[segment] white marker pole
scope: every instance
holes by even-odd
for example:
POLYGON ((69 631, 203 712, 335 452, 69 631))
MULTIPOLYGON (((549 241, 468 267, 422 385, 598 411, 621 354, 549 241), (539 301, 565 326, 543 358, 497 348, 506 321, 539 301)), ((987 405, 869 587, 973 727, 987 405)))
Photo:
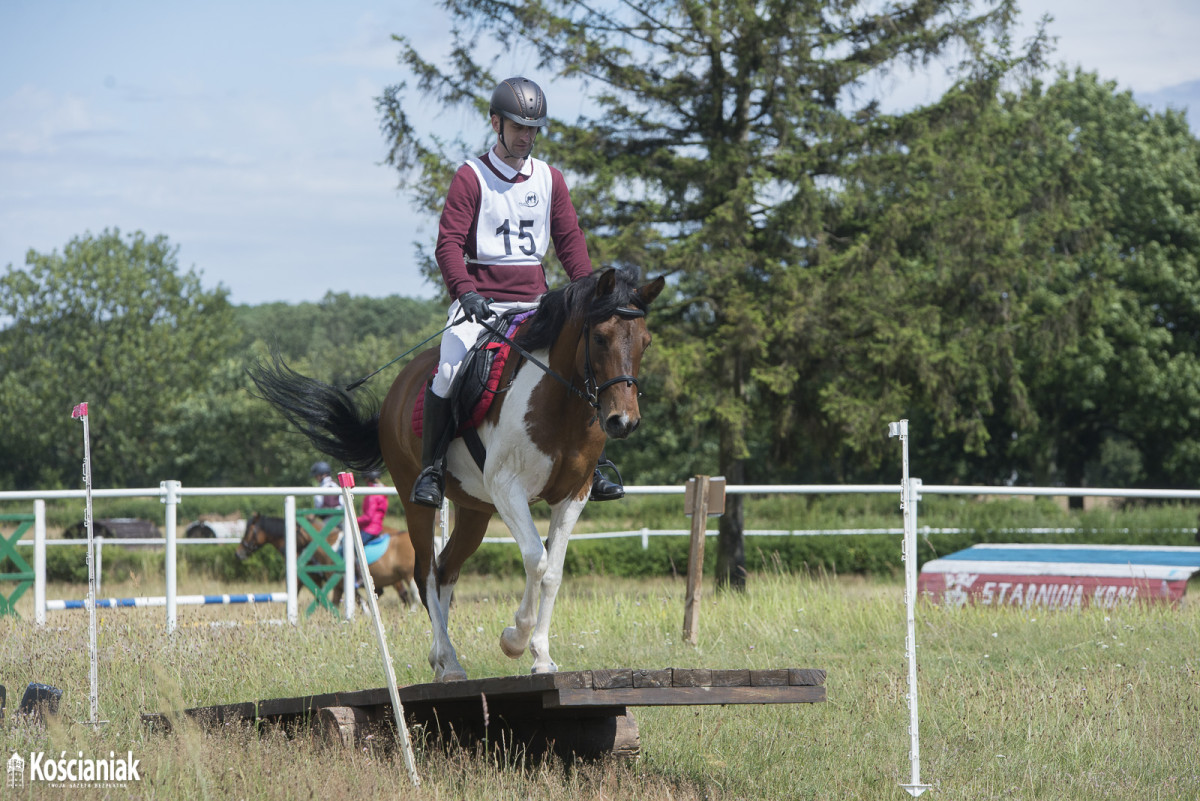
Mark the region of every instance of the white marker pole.
POLYGON ((92 477, 90 455, 90 438, 87 401, 73 407, 72 417, 83 421, 83 443, 84 447, 83 476, 85 491, 85 524, 87 535, 88 592, 86 604, 89 614, 89 677, 90 723, 94 728, 99 726, 98 679, 97 632, 96 606, 97 586, 94 533, 92 507, 92 477))
MULTIPOLYGON (((343 536, 352 540, 359 564, 363 566, 363 584, 367 597, 383 662, 398 735, 401 740, 405 763, 412 785, 416 787, 420 785, 408 730, 404 718, 403 706, 398 694, 397 682, 378 608, 373 580, 369 570, 359 529, 351 490, 354 485, 353 473, 343 472, 338 474, 338 482, 342 490, 344 517, 343 536)), ((348 587, 345 594, 353 595, 354 587, 348 587)))
POLYGON ((910 717, 909 728, 910 744, 911 778, 910 784, 900 784, 914 797, 918 797, 932 786, 920 782, 919 733, 918 716, 915 623, 915 602, 917 593, 916 554, 916 508, 921 480, 909 478, 908 420, 889 423, 889 437, 899 437, 902 447, 902 466, 901 505, 904 517, 904 535, 902 557, 905 564, 905 600, 907 624, 906 643, 906 654, 908 661, 908 697, 910 717))

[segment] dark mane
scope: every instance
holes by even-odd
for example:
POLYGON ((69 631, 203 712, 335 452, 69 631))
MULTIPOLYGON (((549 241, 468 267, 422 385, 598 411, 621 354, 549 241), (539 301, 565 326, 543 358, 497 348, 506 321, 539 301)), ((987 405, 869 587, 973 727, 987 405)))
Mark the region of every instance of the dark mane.
POLYGON ((522 347, 532 350, 550 347, 556 339, 567 322, 586 317, 587 321, 595 323, 610 318, 620 307, 633 307, 645 311, 646 307, 636 294, 638 277, 634 272, 616 268, 616 280, 613 292, 600 298, 595 297, 596 284, 604 271, 597 271, 566 286, 546 293, 540 301, 537 312, 527 326, 522 329, 516 340, 522 347))
POLYGON ((283 517, 260 516, 259 521, 259 526, 263 532, 273 539, 283 539, 285 532, 285 522, 283 517))

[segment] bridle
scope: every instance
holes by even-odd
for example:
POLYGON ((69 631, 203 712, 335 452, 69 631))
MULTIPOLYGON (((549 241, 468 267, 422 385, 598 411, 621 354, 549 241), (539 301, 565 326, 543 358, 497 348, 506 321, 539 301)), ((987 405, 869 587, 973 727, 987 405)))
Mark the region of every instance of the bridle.
POLYGON ((243 552, 247 557, 251 555, 259 549, 265 540, 258 537, 251 537, 252 533, 258 531, 264 534, 267 533, 261 527, 261 522, 252 519, 247 525, 247 529, 239 546, 243 552))
MULTIPOLYGON (((585 390, 587 402, 591 405, 594 410, 599 411, 599 395, 605 390, 618 383, 625 382, 628 387, 639 387, 637 376, 627 375, 619 375, 597 385, 594 371, 590 354, 591 326, 590 320, 584 327, 585 345, 585 390)), ((621 307, 615 310, 615 315, 625 319, 636 319, 646 317, 646 311, 635 308, 621 307)))
MULTIPOLYGON (((585 402, 597 413, 590 422, 594 424, 598 419, 600 394, 608 388, 623 382, 628 386, 637 387, 639 383, 637 376, 627 375, 619 375, 598 385, 590 353, 590 345, 592 324, 589 320, 584 326, 585 362, 584 389, 581 390, 547 365, 543 363, 491 324, 481 320, 480 324, 489 332, 513 348, 525 359, 561 383, 574 394, 585 402)), ((613 314, 624 319, 638 319, 646 316, 645 310, 629 307, 618 307, 613 314)))

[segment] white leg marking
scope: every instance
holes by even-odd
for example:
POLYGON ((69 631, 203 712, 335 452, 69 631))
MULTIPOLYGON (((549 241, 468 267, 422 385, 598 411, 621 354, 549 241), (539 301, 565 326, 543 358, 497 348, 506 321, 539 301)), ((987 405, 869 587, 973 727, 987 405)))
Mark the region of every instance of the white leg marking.
POLYGON ((517 658, 525 651, 535 619, 535 606, 539 585, 547 566, 546 555, 539 533, 530 513, 527 496, 515 478, 508 483, 507 491, 494 492, 493 501, 520 549, 526 574, 526 586, 515 615, 515 625, 504 630, 501 636, 501 648, 509 658, 517 658))
POLYGON ((541 579, 541 597, 535 626, 533 630, 530 646, 531 653, 534 658, 532 673, 556 672, 558 668, 550 656, 549 633, 554 604, 562 581, 564 561, 571 533, 586 503, 586 497, 582 500, 569 499, 553 507, 549 530, 547 567, 541 579))
POLYGON ((431 568, 426 583, 426 595, 433 639, 429 659, 436 681, 451 681, 465 679, 467 675, 459 663, 448 633, 448 592, 446 604, 442 603, 442 594, 437 586, 436 571, 431 568))

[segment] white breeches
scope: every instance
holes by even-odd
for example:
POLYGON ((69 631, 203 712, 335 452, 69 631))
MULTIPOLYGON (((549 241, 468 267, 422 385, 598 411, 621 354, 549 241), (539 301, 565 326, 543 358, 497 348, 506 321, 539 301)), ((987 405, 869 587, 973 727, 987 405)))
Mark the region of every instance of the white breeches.
MULTIPOLYGON (((433 378, 431 387, 434 394, 445 399, 449 394, 451 385, 467 352, 472 348, 485 328, 478 323, 463 319, 454 325, 455 320, 461 315, 461 307, 459 301, 455 300, 448 309, 447 324, 452 326, 441 337, 439 367, 433 378)), ((513 310, 528 310, 537 306, 537 302, 515 301, 497 301, 490 305, 495 316, 513 310)), ((493 324, 496 318, 492 316, 488 321, 493 324)))

